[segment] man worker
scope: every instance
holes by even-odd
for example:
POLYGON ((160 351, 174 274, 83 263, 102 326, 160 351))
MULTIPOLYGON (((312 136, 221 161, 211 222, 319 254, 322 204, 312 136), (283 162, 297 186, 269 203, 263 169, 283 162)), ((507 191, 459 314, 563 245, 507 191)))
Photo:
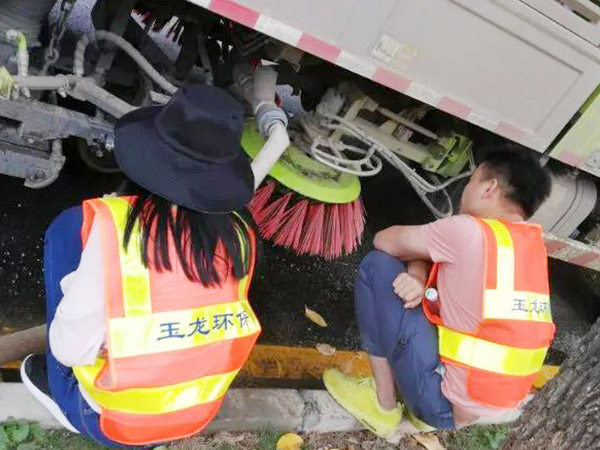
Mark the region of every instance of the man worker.
POLYGON ((331 368, 324 373, 324 382, 329 392, 348 411, 379 436, 388 437, 397 430, 402 418, 402 406, 397 403, 397 390, 406 408, 410 421, 418 429, 450 429, 465 426, 483 418, 489 421, 519 406, 530 390, 541 368, 555 331, 550 312, 547 258, 541 227, 526 222, 550 194, 551 177, 529 152, 500 148, 486 157, 471 177, 461 197, 460 214, 420 226, 393 226, 377 233, 374 240, 376 250, 367 255, 361 263, 355 291, 355 304, 362 344, 369 357, 374 377, 358 379, 331 368))

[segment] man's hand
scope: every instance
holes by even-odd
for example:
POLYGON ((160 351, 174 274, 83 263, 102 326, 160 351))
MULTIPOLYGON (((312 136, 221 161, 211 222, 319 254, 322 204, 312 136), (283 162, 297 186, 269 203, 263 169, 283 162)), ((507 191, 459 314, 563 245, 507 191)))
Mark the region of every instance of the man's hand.
POLYGON ((425 289, 425 281, 421 278, 419 278, 408 273, 404 272, 397 276, 393 283, 393 287, 395 292, 404 303, 405 308, 411 309, 416 307, 421 303, 425 289))

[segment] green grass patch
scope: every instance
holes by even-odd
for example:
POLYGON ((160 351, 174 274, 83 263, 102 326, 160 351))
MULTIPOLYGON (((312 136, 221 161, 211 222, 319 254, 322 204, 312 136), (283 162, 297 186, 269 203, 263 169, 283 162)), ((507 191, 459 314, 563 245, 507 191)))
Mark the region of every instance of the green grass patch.
POLYGON ((275 450, 277 442, 283 433, 274 430, 270 428, 259 432, 258 440, 258 445, 257 450, 275 450))
POLYGON ((32 423, 24 421, 12 421, 0 423, 0 450, 100 450, 106 448, 87 439, 63 430, 45 430, 36 423, 32 423))
MULTIPOLYGON (((38 425, 25 422, 9 422, 11 423, 0 424, 0 450, 100 450, 105 448, 86 438, 71 433, 65 430, 54 430, 50 431, 44 430, 38 425)), ((278 439, 283 434, 272 429, 268 429, 258 433, 258 441, 256 450, 275 450, 278 439)), ((238 446, 223 443, 215 447, 215 450, 240 450, 238 446)), ((169 449, 166 446, 160 446, 155 449, 159 450, 169 449)))
POLYGON ((449 450, 498 450, 510 432, 510 427, 506 425, 495 425, 491 426, 477 426, 469 427, 456 431, 449 435, 446 440, 446 444, 449 450))
POLYGON ((27 421, 12 421, 0 423, 0 450, 37 450, 44 441, 46 437, 46 433, 39 425, 26 422, 27 421))
POLYGON ((40 450, 97 450, 106 449, 106 447, 100 445, 88 439, 63 430, 54 430, 48 432, 46 442, 40 447, 40 450))

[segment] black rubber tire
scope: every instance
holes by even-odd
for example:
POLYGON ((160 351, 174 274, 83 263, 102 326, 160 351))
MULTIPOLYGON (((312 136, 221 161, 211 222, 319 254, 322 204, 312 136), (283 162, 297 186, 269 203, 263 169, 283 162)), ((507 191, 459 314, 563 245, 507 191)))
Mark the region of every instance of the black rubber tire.
POLYGON ((122 172, 118 166, 113 152, 108 152, 104 157, 99 157, 93 153, 92 148, 88 146, 87 142, 83 139, 77 139, 77 150, 80 157, 86 166, 97 172, 105 174, 117 174, 122 172))

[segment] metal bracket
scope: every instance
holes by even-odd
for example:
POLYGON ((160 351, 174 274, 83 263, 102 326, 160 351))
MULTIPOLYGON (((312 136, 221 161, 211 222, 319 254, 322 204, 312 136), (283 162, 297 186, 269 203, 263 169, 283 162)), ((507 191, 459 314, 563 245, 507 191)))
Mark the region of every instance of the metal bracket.
POLYGON ((83 138, 89 141, 104 142, 108 136, 113 136, 113 125, 108 122, 90 117, 85 114, 33 100, 12 100, 0 98, 0 116, 22 123, 20 130, 21 136, 28 136, 41 140, 60 139, 75 136, 83 138))
POLYGON ((46 153, 4 141, 0 149, 0 172, 6 175, 17 177, 25 179, 25 186, 30 188, 39 189, 47 186, 57 179, 64 164, 66 159, 63 155, 61 141, 56 140, 52 142, 52 151, 49 155, 46 153))

